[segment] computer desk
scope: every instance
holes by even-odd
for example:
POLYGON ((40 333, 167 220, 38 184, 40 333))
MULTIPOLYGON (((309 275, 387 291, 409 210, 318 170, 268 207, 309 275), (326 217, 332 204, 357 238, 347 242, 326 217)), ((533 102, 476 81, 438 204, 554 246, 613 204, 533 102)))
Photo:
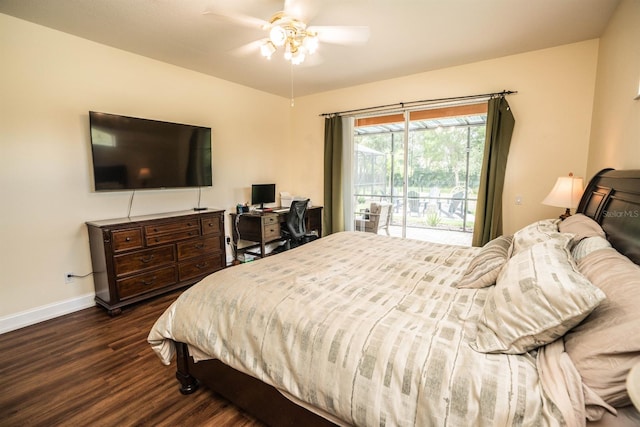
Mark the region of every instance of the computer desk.
MULTIPOLYGON (((265 212, 234 213, 230 213, 231 221, 233 243, 235 250, 235 262, 238 262, 239 251, 245 251, 259 247, 260 249, 258 256, 263 257, 266 255, 266 244, 277 241, 282 240, 281 230, 284 225, 288 211, 280 211, 280 208, 273 208, 273 210, 265 212), (238 244, 239 240, 254 242, 238 250, 238 244)), ((305 216, 306 226, 307 232, 317 232, 318 236, 322 237, 322 206, 314 206, 307 209, 305 216)))

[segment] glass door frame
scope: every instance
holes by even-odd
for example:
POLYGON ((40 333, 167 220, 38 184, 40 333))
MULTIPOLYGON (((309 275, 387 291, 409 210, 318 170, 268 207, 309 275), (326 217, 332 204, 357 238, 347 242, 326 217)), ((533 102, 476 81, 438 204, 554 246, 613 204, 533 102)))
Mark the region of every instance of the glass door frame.
MULTIPOLYGON (((409 148, 412 116, 414 112, 425 114, 431 117, 460 117, 476 113, 484 107, 482 114, 486 115, 486 102, 475 100, 473 102, 450 106, 432 106, 431 108, 419 107, 382 111, 355 116, 350 116, 343 125, 344 137, 343 141, 349 141, 343 145, 344 151, 344 158, 343 165, 351 165, 346 167, 343 175, 345 184, 344 188, 345 222, 345 229, 354 229, 356 215, 354 207, 355 187, 355 160, 354 151, 355 147, 354 136, 355 122, 359 119, 397 115, 403 114, 403 128, 389 133, 402 131, 403 136, 402 140, 403 146, 402 196, 394 196, 393 173, 391 173, 391 179, 390 194, 382 196, 390 199, 392 203, 398 198, 402 201, 401 218, 401 238, 407 238, 407 218, 409 203, 409 148), (443 108, 468 108, 474 113, 470 113, 451 115, 433 113, 443 108)), ((463 211, 463 231, 468 232, 467 225, 468 221, 466 211, 469 201, 469 162, 470 158, 469 135, 467 139, 465 163, 464 194, 462 199, 463 211)), ((467 136, 470 131, 471 125, 467 125, 468 129, 467 136)))

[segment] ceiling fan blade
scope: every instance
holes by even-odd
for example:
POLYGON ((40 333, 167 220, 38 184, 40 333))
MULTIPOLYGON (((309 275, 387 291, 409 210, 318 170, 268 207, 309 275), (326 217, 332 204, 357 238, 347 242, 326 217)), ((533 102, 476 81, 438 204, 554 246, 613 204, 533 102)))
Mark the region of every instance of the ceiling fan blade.
POLYGON ((316 32, 320 41, 328 43, 341 44, 363 44, 368 41, 370 34, 369 28, 365 26, 311 26, 307 28, 310 31, 316 32))
POLYGON ((202 14, 208 16, 249 27, 261 29, 266 28, 269 24, 269 22, 265 20, 247 15, 239 13, 234 11, 218 9, 209 9, 211 8, 205 10, 202 14))
POLYGON ((264 44, 267 39, 260 39, 248 43, 241 46, 230 51, 231 54, 235 56, 240 57, 246 56, 258 53, 260 52, 260 47, 264 44))
POLYGON ((298 0, 284 0, 283 12, 287 15, 303 22, 307 23, 315 17, 318 11, 321 2, 314 2, 298 0))
POLYGON ((311 55, 307 55, 304 62, 298 66, 305 68, 309 67, 313 67, 322 64, 324 61, 324 59, 320 53, 316 52, 315 53, 311 55))

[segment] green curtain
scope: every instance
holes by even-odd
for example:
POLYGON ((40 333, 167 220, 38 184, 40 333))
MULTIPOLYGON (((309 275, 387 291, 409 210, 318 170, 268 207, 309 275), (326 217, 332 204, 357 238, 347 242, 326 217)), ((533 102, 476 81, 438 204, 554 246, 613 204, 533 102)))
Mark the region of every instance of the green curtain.
POLYGON ((472 242, 473 246, 481 246, 502 234, 502 199, 506 166, 515 121, 509 105, 505 98, 501 97, 489 99, 487 118, 485 147, 480 182, 472 242))
POLYGON ((324 183, 323 235, 327 235, 335 232, 344 230, 344 213, 342 183, 343 129, 342 124, 342 118, 336 114, 325 119, 324 183))

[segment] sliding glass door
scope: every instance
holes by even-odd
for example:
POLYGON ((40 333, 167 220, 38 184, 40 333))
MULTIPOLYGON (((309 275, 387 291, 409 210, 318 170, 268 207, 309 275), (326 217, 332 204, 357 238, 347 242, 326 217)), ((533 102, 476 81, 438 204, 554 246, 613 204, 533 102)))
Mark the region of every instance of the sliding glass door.
MULTIPOLYGON (((387 218, 379 218, 371 211, 381 204, 390 205, 387 232, 392 235, 429 240, 470 244, 473 227, 476 199, 479 182, 485 136, 486 104, 480 104, 416 111, 408 111, 371 117, 356 118, 353 130, 353 195, 354 229, 359 230, 368 221, 387 218)), ((378 224, 378 229, 383 231, 382 224, 378 224)))

